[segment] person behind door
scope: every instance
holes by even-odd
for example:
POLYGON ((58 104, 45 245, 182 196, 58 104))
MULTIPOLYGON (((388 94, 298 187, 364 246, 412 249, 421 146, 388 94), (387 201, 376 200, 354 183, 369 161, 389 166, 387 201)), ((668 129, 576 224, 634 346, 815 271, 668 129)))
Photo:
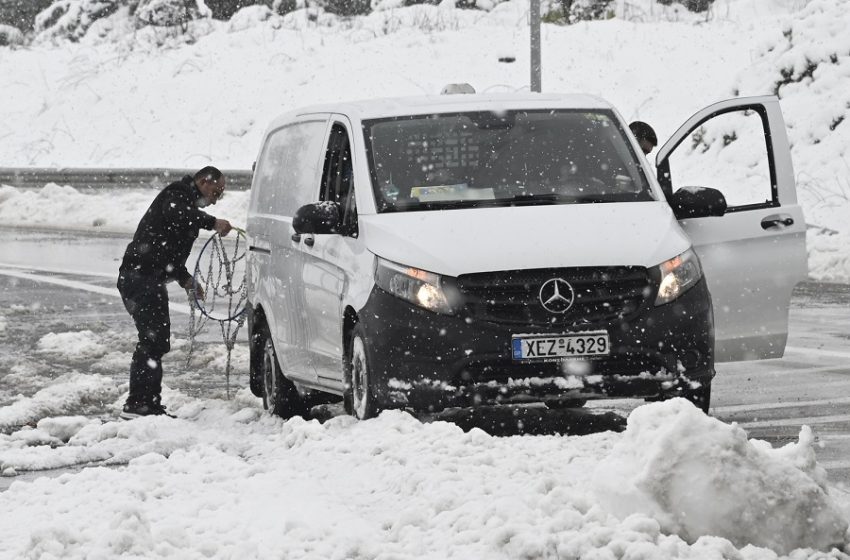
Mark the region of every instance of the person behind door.
MULTIPOLYGON (((175 279, 189 293, 193 288, 193 278, 184 266, 200 229, 213 230, 225 237, 233 227, 227 220, 216 218, 199 209, 217 202, 225 190, 225 177, 216 167, 208 166, 165 187, 154 199, 140 221, 132 241, 127 246, 120 269, 117 286, 124 304, 134 321, 138 334, 138 340, 130 367, 129 394, 120 416, 125 419, 151 415, 166 415, 165 408, 161 403, 162 358, 170 349, 170 321, 166 283, 175 279)), ((197 286, 197 296, 203 299, 203 290, 197 286)))
POLYGON ((634 121, 628 126, 638 141, 639 145, 644 154, 647 155, 656 147, 658 143, 656 133, 650 125, 642 121, 634 121))

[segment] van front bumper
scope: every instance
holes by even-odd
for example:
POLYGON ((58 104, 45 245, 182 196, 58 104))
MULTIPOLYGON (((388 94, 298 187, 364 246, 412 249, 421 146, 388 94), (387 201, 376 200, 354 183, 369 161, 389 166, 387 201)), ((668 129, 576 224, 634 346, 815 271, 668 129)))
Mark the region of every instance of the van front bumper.
POLYGON ((658 307, 646 302, 631 319, 584 325, 574 331, 607 330, 610 342, 610 355, 602 357, 542 362, 519 362, 512 359, 511 336, 519 334, 568 334, 570 330, 511 325, 473 319, 464 315, 442 315, 419 308, 387 293, 376 287, 358 316, 366 332, 375 396, 383 407, 410 407, 421 410, 438 410, 446 407, 482 404, 505 404, 620 397, 663 398, 681 393, 711 379, 714 374, 713 346, 713 317, 709 293, 704 279, 673 302, 658 307))

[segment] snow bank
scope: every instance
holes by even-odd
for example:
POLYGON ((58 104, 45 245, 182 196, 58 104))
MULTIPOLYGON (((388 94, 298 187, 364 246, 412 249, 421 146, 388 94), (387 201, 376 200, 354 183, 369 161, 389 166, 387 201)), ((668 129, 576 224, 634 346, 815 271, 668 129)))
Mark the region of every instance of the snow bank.
MULTIPOLYGON (((825 230, 818 228, 810 228, 807 237, 809 275, 813 278, 827 282, 845 283, 850 282, 850 231, 840 232, 825 230)), ((850 208, 841 208, 840 211, 845 213, 843 219, 847 219, 850 208)))
POLYGON ((675 533, 691 543, 706 535, 723 537, 739 547, 750 544, 771 549, 784 554, 798 548, 828 549, 843 542, 849 524, 827 494, 825 470, 816 464, 811 429, 804 427, 797 443, 775 450, 763 441, 748 441, 743 429, 706 416, 686 399, 674 400, 636 409, 629 417, 626 431, 596 471, 595 488, 601 504, 622 518, 635 513, 647 514, 657 519, 665 532, 675 533))
POLYGON ((101 357, 109 351, 99 340, 97 336, 90 330, 85 330, 77 332, 49 333, 41 337, 37 343, 36 347, 39 352, 50 353, 58 353, 75 359, 88 358, 97 358, 101 357))
MULTIPOLYGON (((284 422, 263 412, 257 399, 242 390, 233 401, 195 399, 170 390, 164 395, 178 419, 157 417, 121 422, 55 420, 65 431, 47 421, 0 438, 0 461, 8 472, 84 464, 124 466, 117 468, 92 468, 30 483, 15 483, 0 496, 0 557, 36 557, 49 553, 66 559, 107 557, 188 558, 415 558, 442 560, 453 558, 572 558, 595 559, 738 558, 742 560, 812 557, 814 549, 791 550, 794 546, 823 548, 843 542, 845 523, 817 481, 823 474, 811 456, 811 442, 804 433, 800 444, 773 451, 763 442, 747 441, 741 430, 707 418, 683 401, 645 405, 634 412, 627 433, 571 437, 492 437, 477 429, 466 432, 444 421, 424 424, 404 412, 388 412, 363 423, 341 415, 322 424, 297 418, 284 422), (759 506, 783 513, 753 520, 753 528, 722 537, 730 523, 716 515, 722 510, 754 513, 759 506), (698 515, 692 522, 682 516, 679 505, 698 515), (787 483, 780 492, 768 478, 787 483)), ((835 549, 820 558, 843 558, 835 549)))
POLYGON ((57 416, 42 419, 37 423, 36 428, 61 441, 66 442, 80 431, 86 425, 92 423, 100 423, 97 421, 84 416, 57 416))
POLYGON ((34 422, 50 416, 62 415, 69 411, 77 411, 85 405, 95 405, 100 408, 104 402, 112 402, 120 391, 111 379, 100 375, 90 375, 78 373, 72 373, 57 377, 52 384, 40 390, 30 397, 20 397, 9 405, 0 408, 0 431, 34 422))
MULTIPOLYGON (((4 226, 43 227, 58 227, 94 231, 132 233, 158 191, 154 189, 130 189, 118 191, 100 190, 84 192, 69 186, 49 184, 40 189, 24 189, 8 186, 0 186, 0 221, 4 226)), ((245 225, 249 192, 228 191, 216 205, 204 210, 219 218, 227 219, 235 225, 245 225)))

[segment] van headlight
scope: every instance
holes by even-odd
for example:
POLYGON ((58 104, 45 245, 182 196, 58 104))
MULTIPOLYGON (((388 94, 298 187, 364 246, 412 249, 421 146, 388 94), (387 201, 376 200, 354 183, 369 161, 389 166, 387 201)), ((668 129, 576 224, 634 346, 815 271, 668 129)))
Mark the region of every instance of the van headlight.
POLYGON ((696 254, 691 248, 687 251, 659 265, 660 275, 660 283, 655 303, 658 306, 674 301, 696 284, 702 277, 701 265, 696 254))
POLYGON ((439 275, 412 267, 404 266, 378 257, 375 276, 377 286, 389 293, 425 309, 439 313, 450 314, 452 310, 442 285, 442 281, 439 275))

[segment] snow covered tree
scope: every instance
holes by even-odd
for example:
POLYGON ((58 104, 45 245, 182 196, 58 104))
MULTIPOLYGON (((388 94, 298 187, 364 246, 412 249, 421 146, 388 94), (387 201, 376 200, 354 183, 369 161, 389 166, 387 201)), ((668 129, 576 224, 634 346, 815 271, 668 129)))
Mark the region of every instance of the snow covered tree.
POLYGON ((58 0, 36 15, 34 26, 35 32, 43 37, 52 38, 64 38, 73 41, 78 41, 95 21, 108 16, 115 12, 121 5, 126 4, 125 0, 58 0))
POLYGON ((213 18, 221 20, 228 20, 238 11, 243 8, 248 6, 260 4, 268 5, 272 3, 261 0, 205 0, 206 5, 210 9, 213 18))
POLYGON ((367 14, 371 12, 371 0, 318 0, 317 4, 321 6, 328 12, 341 16, 351 16, 367 14))
POLYGON ((305 0, 273 0, 271 8, 273 12, 279 15, 283 15, 291 12, 303 6, 305 0))
POLYGON ((22 32, 14 26, 4 24, 0 24, 0 47, 7 46, 13 46, 22 44, 24 41, 24 37, 22 32))
POLYGON ((550 11, 544 15, 544 21, 549 23, 564 24, 569 24, 582 21, 605 19, 611 17, 612 5, 613 0, 558 0, 557 4, 550 5, 550 11))
POLYGON ((14 27, 23 32, 31 31, 37 14, 49 6, 53 0, 0 0, 0 24, 6 24, 14 27))
MULTIPOLYGON (((679 3, 686 7, 689 11, 696 12, 703 12, 709 9, 714 0, 675 0, 679 3)), ((659 3, 665 5, 671 5, 674 0, 658 0, 659 3)))
POLYGON ((609 18, 610 6, 613 0, 569 0, 571 5, 568 18, 570 23, 581 21, 605 19, 609 18))
POLYGON ((139 0, 138 6, 135 12, 135 16, 138 22, 147 25, 166 27, 179 26, 185 28, 190 21, 206 17, 211 17, 212 13, 203 0, 139 0))

